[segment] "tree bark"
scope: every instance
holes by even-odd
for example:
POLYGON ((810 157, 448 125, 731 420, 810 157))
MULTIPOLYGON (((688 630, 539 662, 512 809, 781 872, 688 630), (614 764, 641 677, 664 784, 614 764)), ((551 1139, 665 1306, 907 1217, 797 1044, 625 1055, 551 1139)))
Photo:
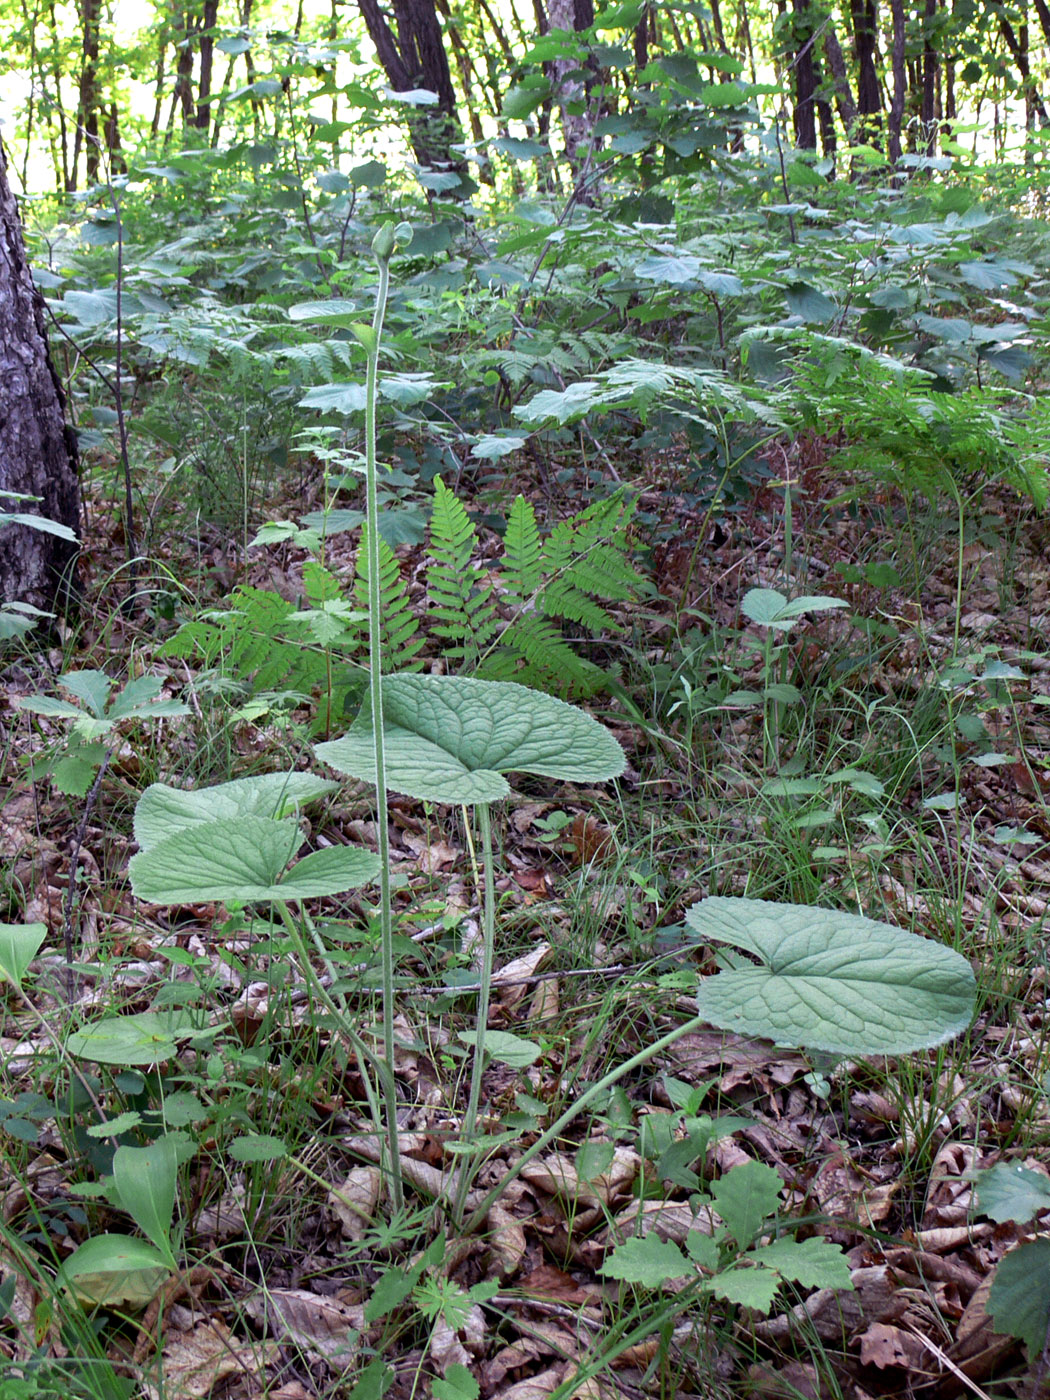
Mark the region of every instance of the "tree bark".
MULTIPOLYGON (((0 510, 37 514, 79 531, 79 502, 75 438, 64 422, 62 389, 49 359, 43 302, 36 290, 26 258, 18 209, 8 182, 6 157, 0 144, 0 510), (39 497, 40 501, 19 501, 4 493, 39 497)), ((56 536, 20 524, 0 527, 0 601, 21 601, 48 612, 62 610, 70 598, 77 546, 56 536)))
POLYGON ((921 116, 926 154, 935 155, 937 148, 937 100, 939 83, 940 63, 939 53, 934 42, 934 30, 938 13, 938 0, 926 0, 924 20, 923 41, 921 116))
POLYGON ((202 30, 199 43, 200 53, 200 69, 197 106, 193 125, 207 133, 211 123, 211 92, 214 56, 214 30, 217 23, 218 11, 218 0, 204 0, 202 30))
POLYGON ((857 118, 857 106, 854 99, 846 67, 844 55, 832 24, 828 23, 824 35, 824 51, 831 77, 836 106, 842 123, 848 138, 852 139, 854 128, 857 118))
POLYGON ((1044 127, 1050 124, 1050 118, 1039 95, 1037 86, 1033 79, 1030 67, 1026 43, 1021 42, 1006 15, 1000 15, 1001 32, 1021 77, 1026 104, 1026 115, 1033 112, 1039 115, 1040 125, 1044 127))
POLYGON ((76 189, 80 151, 86 147, 86 172, 88 181, 94 183, 98 176, 100 153, 98 111, 99 5, 99 0, 80 0, 80 15, 82 31, 82 56, 78 90, 78 106, 71 172, 67 179, 67 192, 76 189))

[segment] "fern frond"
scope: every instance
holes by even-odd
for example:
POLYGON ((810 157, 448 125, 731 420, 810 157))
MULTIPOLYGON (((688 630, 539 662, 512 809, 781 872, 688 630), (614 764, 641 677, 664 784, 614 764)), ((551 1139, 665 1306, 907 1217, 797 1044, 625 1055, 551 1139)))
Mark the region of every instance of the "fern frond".
POLYGON ((539 534, 533 506, 520 494, 516 498, 509 513, 504 541, 504 552, 500 567, 501 580, 509 600, 520 605, 530 602, 539 590, 542 578, 539 534))
POLYGON ((311 606, 317 608, 328 602, 335 601, 341 597, 341 590, 339 582, 333 574, 318 561, 314 559, 307 559, 303 565, 304 586, 306 594, 311 606))
MULTIPOLYGON (((420 670, 422 663, 416 658, 427 640, 420 630, 420 622, 412 607, 407 586, 402 576, 399 561, 390 546, 379 534, 381 637, 381 654, 384 671, 420 670)), ((368 608, 368 557, 366 524, 355 563, 356 574, 352 590, 355 603, 366 613, 368 608)), ((362 645, 367 640, 367 623, 361 623, 362 645)))
POLYGON ((483 674, 494 679, 513 679, 564 697, 573 696, 584 698, 600 691, 606 682, 601 669, 577 655, 551 620, 530 613, 509 624, 501 639, 501 649, 484 663, 483 674))
POLYGON ((427 578, 431 632, 452 644, 444 647, 445 655, 454 660, 473 660, 484 652, 496 634, 498 623, 492 586, 481 581, 478 569, 471 564, 478 545, 477 533, 462 503, 438 476, 435 480, 435 494, 427 549, 431 562, 427 578))

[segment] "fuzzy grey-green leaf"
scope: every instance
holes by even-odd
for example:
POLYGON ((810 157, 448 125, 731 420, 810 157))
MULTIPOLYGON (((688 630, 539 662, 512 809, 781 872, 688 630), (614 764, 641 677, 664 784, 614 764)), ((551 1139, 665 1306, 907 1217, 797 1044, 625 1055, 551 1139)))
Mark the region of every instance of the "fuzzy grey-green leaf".
POLYGON ((698 994, 698 1013, 720 1028, 769 1038, 782 1045, 800 1046, 845 1055, 901 1054, 941 1044, 966 1028, 973 1014, 975 980, 967 960, 942 945, 865 917, 829 910, 762 901, 718 897, 702 901, 687 912, 686 921, 701 939, 730 944, 761 959, 760 965, 737 967, 702 981, 698 994))
POLYGON ((337 784, 309 773, 287 772, 257 775, 195 790, 181 790, 162 783, 152 784, 140 797, 134 816, 134 833, 140 849, 145 850, 159 841, 188 827, 217 819, 253 816, 279 818, 294 812, 298 808, 336 789, 337 784))
MULTIPOLYGON (((389 677, 383 683, 387 787, 422 800, 468 804, 498 800, 510 792, 503 773, 524 772, 575 782, 597 782, 620 775, 626 762, 619 743, 588 714, 564 702, 514 683, 405 674, 389 677)), ((375 782, 371 713, 367 706, 344 738, 316 746, 317 756, 337 770, 364 781, 375 782)))
POLYGON ((249 816, 198 823, 162 840, 132 858, 129 868, 133 890, 138 897, 160 905, 215 900, 257 901, 292 900, 337 894, 365 883, 378 873, 378 860, 372 853, 350 847, 333 847, 306 857, 281 878, 302 840, 296 823, 249 816))

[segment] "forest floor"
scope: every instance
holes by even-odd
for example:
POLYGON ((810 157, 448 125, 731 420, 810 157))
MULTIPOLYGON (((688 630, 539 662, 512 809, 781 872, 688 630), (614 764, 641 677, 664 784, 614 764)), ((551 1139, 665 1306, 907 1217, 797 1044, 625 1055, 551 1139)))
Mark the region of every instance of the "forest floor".
MULTIPOLYGON (((123 548, 107 503, 95 501, 83 568, 88 610, 63 647, 7 658, 0 709, 5 738, 0 838, 10 920, 45 923, 51 933, 28 994, 57 1037, 107 1010, 195 1004, 217 1029, 209 1052, 188 1050, 158 1069, 99 1071, 90 1082, 109 1113, 151 1114, 159 1097, 178 1096, 165 1123, 190 1134, 196 1150, 181 1168, 178 1216, 184 1271, 76 1328, 46 1286, 51 1267, 88 1233, 128 1226, 96 1191, 105 1140, 22 1000, 12 995, 2 1009, 2 1274, 11 1282, 0 1327, 1 1400, 47 1395, 346 1397, 537 1400, 550 1396, 1031 1397, 1045 1392, 1047 1363, 995 1329, 986 1302, 999 1260, 1048 1221, 993 1223, 977 1210, 970 1172, 1006 1160, 1050 1179, 1050 1031, 1046 918, 1050 895, 1049 562, 1045 521, 990 491, 958 536, 954 514, 874 494, 854 507, 829 505, 842 487, 821 443, 801 441, 770 466, 799 480, 786 586, 783 493, 767 485, 734 517, 710 522, 676 498, 671 463, 656 461, 638 488, 654 534, 637 540, 652 595, 615 609, 620 629, 592 659, 618 668, 619 688, 590 702, 629 756, 620 784, 585 790, 529 778, 498 813, 496 986, 489 1024, 540 1047, 529 1066, 491 1065, 482 1089, 487 1134, 508 1133, 485 1162, 478 1186, 488 1189, 579 1089, 690 1016, 690 978, 713 967, 710 949, 689 940, 683 910, 712 892, 856 909, 957 947, 975 968, 981 1006, 971 1031, 928 1055, 832 1064, 714 1030, 688 1035, 633 1075, 509 1185, 478 1234, 459 1238, 437 1209, 465 1099, 464 1062, 454 1029, 469 1024, 479 928, 471 845, 459 814, 394 797, 390 813, 402 1001, 396 1069, 410 1211, 392 1219, 383 1195, 361 1073, 294 972, 278 979, 273 927, 217 905, 158 909, 135 899, 126 880, 134 799, 151 780, 186 785, 310 762, 303 713, 235 714, 220 725, 192 667, 156 660, 157 630, 105 602, 123 548), (801 1239, 820 1234, 846 1249, 855 1291, 784 1291, 768 1318, 696 1296, 676 1308, 676 1284, 633 1290, 599 1272, 612 1244, 643 1229, 679 1241, 695 1220, 689 1172, 661 1185, 656 1162, 682 1130, 684 1093, 692 1121, 712 1119, 710 1149, 691 1165, 698 1184, 755 1159, 780 1176, 779 1222, 801 1239), (50 690, 62 670, 155 673, 194 713, 119 736, 100 780, 83 799, 57 793, 48 769, 66 749, 63 724, 17 710, 18 698, 50 690), (737 694, 768 676, 770 660, 738 607, 748 588, 787 588, 795 594, 835 594, 850 607, 803 621, 777 645, 776 669, 804 698, 779 714, 772 758, 769 713, 724 694, 727 667, 737 694), (291 1143, 289 1154, 258 1162, 231 1160, 224 1145, 246 1129, 291 1143), (77 965, 71 1005, 63 965, 71 948, 77 965)), ((175 539, 158 552, 178 578, 206 569, 199 606, 220 606, 232 582, 298 593, 303 555, 280 545, 239 554, 219 533, 189 558, 175 539)), ((369 902, 360 896, 313 915, 345 930, 363 1031, 374 1021, 369 902)), ((311 844, 375 844, 370 794, 351 785, 312 824, 311 844)), ((421 592, 413 551, 401 550, 403 572, 421 592)))

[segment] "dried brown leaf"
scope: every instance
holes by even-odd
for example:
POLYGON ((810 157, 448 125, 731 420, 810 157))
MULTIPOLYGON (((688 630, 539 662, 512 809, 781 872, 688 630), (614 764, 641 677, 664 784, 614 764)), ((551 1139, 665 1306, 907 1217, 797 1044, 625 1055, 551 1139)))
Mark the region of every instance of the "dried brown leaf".
POLYGON ((340 1185, 329 1192, 328 1204, 340 1223, 343 1237, 350 1240, 358 1240, 362 1238, 373 1218, 382 1192, 382 1175, 378 1168, 373 1166, 363 1166, 351 1169, 346 1178, 340 1185))
POLYGON ((309 1355, 320 1358, 335 1369, 346 1370, 354 1363, 365 1324, 363 1306, 350 1304, 301 1289, 270 1289, 256 1293, 245 1302, 245 1311, 253 1320, 268 1327, 274 1339, 283 1345, 292 1343, 309 1355))
POLYGON ((192 1332, 167 1336, 160 1360, 162 1379, 152 1380, 148 1367, 143 1391, 152 1400, 204 1400, 219 1382, 235 1376, 248 1376, 260 1381, 266 1366, 278 1359, 279 1349, 275 1343, 249 1343, 235 1337, 222 1321, 215 1319, 197 1325, 192 1332))

